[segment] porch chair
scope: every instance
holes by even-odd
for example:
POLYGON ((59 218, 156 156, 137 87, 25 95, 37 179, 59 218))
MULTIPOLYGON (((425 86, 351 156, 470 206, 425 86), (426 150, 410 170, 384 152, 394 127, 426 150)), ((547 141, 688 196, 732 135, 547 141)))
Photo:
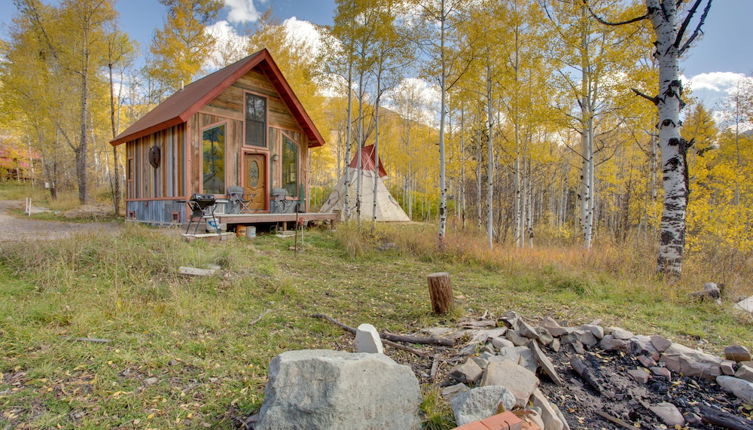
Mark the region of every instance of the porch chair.
POLYGON ((239 186, 230 186, 227 190, 228 201, 233 209, 233 213, 240 213, 249 212, 252 210, 249 206, 254 196, 250 195, 248 199, 244 199, 244 189, 239 186))

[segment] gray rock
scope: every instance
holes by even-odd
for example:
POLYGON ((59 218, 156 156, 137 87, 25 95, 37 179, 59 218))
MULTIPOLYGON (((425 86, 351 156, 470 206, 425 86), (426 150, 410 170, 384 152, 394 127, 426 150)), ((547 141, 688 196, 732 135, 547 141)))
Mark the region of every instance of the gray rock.
POLYGON ((487 368, 481 382, 481 386, 487 386, 494 385, 501 386, 509 390, 515 397, 516 401, 516 405, 522 407, 526 405, 533 392, 538 386, 539 382, 534 373, 523 367, 508 361, 501 362, 491 362, 487 368))
POLYGON ((357 327, 355 338, 355 347, 357 353, 376 353, 383 354, 383 346, 379 335, 375 327, 370 324, 362 324, 357 327))
POLYGON ((519 347, 511 346, 513 347, 506 347, 500 350, 497 356, 490 359, 490 361, 494 361, 498 362, 505 361, 509 361, 518 364, 520 361, 520 354, 517 348, 519 347))
POLYGON ((513 347, 515 346, 510 340, 500 337, 496 337, 498 338, 493 338, 491 341, 493 346, 500 350, 506 347, 513 347))
POLYGON ((734 362, 751 361, 751 355, 746 347, 739 345, 732 345, 728 346, 724 349, 724 355, 727 360, 736 361, 734 362))
POLYGON ((537 327, 536 330, 538 335, 538 339, 541 344, 545 346, 550 345, 554 340, 554 338, 545 327, 537 327))
POLYGON ((650 368, 651 373, 655 376, 664 378, 667 380, 671 380, 671 371, 666 368, 662 367, 655 366, 650 368))
POLYGON ((584 324, 579 327, 580 330, 584 330, 589 331, 593 334, 596 339, 602 339, 604 336, 604 330, 601 326, 593 324, 584 324))
POLYGON ((556 338, 555 337, 549 346, 550 350, 551 349, 555 352, 559 352, 561 345, 560 340, 556 338))
POLYGON ((541 410, 541 418, 544 424, 544 428, 547 430, 563 430, 564 426, 559 417, 561 412, 558 414, 556 410, 556 406, 551 404, 540 390, 536 389, 533 394, 533 406, 541 410))
POLYGON ((734 376, 735 372, 735 362, 730 360, 723 360, 720 365, 721 370, 721 374, 729 376, 734 376))
POLYGON ((477 350, 479 345, 476 343, 472 343, 468 345, 467 345, 461 349, 458 353, 459 353, 459 355, 465 356, 470 355, 476 353, 477 350))
POLYGON ((538 363, 534 356, 532 352, 529 348, 524 346, 520 346, 515 348, 520 356, 518 363, 519 365, 524 367, 530 371, 536 373, 538 369, 538 363))
POLYGON ((515 406, 516 400, 512 393, 502 386, 486 386, 472 389, 466 392, 459 393, 450 400, 450 404, 454 414, 457 426, 461 426, 476 421, 484 419, 496 414, 500 410, 500 406, 506 411, 510 410, 515 406))
POLYGON ((735 377, 745 380, 749 382, 753 382, 753 368, 750 367, 745 365, 741 365, 743 366, 740 366, 735 374, 735 377))
POLYGON ((497 338, 504 335, 508 328, 502 327, 498 327, 500 328, 478 330, 473 336, 469 342, 475 342, 484 343, 493 338, 497 338))
POLYGON ((628 351, 628 340, 619 339, 615 338, 613 334, 608 334, 610 335, 605 335, 603 339, 599 343, 600 348, 606 351, 628 351))
POLYGON ((514 330, 508 330, 505 335, 508 340, 512 342, 515 346, 522 346, 527 344, 529 340, 528 338, 524 337, 514 330))
POLYGON ((651 343, 657 351, 661 353, 667 350, 672 344, 672 342, 665 338, 659 335, 654 335, 650 337, 651 343))
POLYGON ((449 386, 442 389, 441 392, 442 397, 449 401, 458 394, 469 391, 469 388, 463 383, 453 385, 449 386))
POLYGON ((312 430, 345 430, 364 427, 364 423, 368 423, 368 428, 379 429, 420 429, 418 412, 421 396, 418 381, 409 366, 399 365, 383 354, 370 354, 325 350, 300 350, 284 352, 273 359, 270 363, 264 403, 259 414, 259 421, 255 428, 259 430, 291 430, 304 428, 312 430))
POLYGON ((489 354, 493 355, 496 352, 493 346, 491 345, 484 345, 481 349, 481 353, 484 354, 489 354))
POLYGON ((596 337, 590 330, 575 329, 572 334, 575 338, 577 340, 584 345, 590 347, 595 345, 599 342, 596 337))
POLYGON ((708 282, 704 284, 704 293, 708 296, 714 299, 717 299, 721 298, 721 291, 719 287, 716 283, 710 282, 708 282))
POLYGON ((626 372, 635 380, 635 381, 642 384, 646 384, 648 381, 650 377, 649 373, 642 369, 631 369, 626 372))
POLYGON ((150 377, 143 380, 144 384, 148 386, 156 384, 158 382, 158 378, 154 377, 150 377))
POLYGON ((751 296, 735 304, 733 308, 744 311, 748 313, 753 314, 753 296, 751 296))
POLYGON ((577 341, 575 341, 575 342, 571 344, 571 346, 575 352, 582 355, 585 354, 585 350, 583 345, 581 342, 577 341))
POLYGON ((753 404, 753 383, 731 376, 718 376, 715 381, 720 385, 722 389, 733 394, 744 403, 753 404))
POLYGON ((654 346, 649 336, 637 335, 629 340, 628 350, 631 354, 636 355, 643 354, 647 355, 656 360, 659 358, 659 352, 654 346))
POLYGON ((653 367, 657 365, 657 364, 654 360, 649 357, 641 355, 637 357, 637 359, 641 364, 643 366, 647 368, 653 367))
POLYGON ((667 426, 672 427, 677 425, 682 426, 685 424, 685 419, 675 405, 667 402, 663 402, 658 404, 650 406, 649 409, 661 419, 667 426))
POLYGON ((635 336, 633 333, 627 330, 617 327, 609 327, 606 331, 606 333, 612 335, 614 339, 623 340, 628 340, 635 336))
POLYGON ((482 367, 474 359, 470 358, 462 364, 452 368, 449 374, 450 376, 459 382, 468 384, 472 384, 479 380, 483 373, 482 367))
POLYGON ((569 334, 572 330, 572 329, 565 327, 560 326, 558 322, 553 319, 549 317, 546 317, 541 320, 540 325, 548 330, 552 336, 557 337, 569 334))
POLYGON ((520 335, 526 337, 530 339, 538 339, 538 334, 535 328, 521 319, 518 324, 518 331, 520 335))
POLYGON ((677 343, 673 343, 662 355, 661 358, 667 368, 673 372, 680 373, 686 376, 696 376, 708 379, 712 379, 721 374, 721 359, 717 357, 698 350, 692 349, 677 343))
POLYGON ((517 330, 520 319, 516 312, 512 311, 508 311, 500 317, 500 320, 504 322, 507 326, 509 328, 513 330, 517 330))
POLYGON ((558 385, 562 385, 564 383, 553 364, 549 359, 538 346, 536 342, 532 341, 529 345, 529 348, 533 355, 536 360, 544 372, 552 381, 558 385))
POLYGON ((489 362, 489 359, 494 356, 494 355, 487 353, 489 352, 485 352, 480 356, 474 356, 470 358, 469 359, 469 360, 473 360, 482 370, 486 368, 489 362))

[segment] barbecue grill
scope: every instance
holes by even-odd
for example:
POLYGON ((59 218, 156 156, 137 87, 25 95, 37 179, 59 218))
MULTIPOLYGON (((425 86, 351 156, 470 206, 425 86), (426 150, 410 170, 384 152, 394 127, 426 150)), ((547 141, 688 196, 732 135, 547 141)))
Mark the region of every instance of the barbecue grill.
POLYGON ((191 211, 189 222, 186 231, 186 235, 190 231, 191 224, 195 222, 195 227, 194 234, 196 234, 201 223, 205 217, 210 217, 214 221, 213 225, 217 226, 218 224, 214 214, 216 206, 216 199, 214 195, 210 194, 193 194, 187 203, 191 211))

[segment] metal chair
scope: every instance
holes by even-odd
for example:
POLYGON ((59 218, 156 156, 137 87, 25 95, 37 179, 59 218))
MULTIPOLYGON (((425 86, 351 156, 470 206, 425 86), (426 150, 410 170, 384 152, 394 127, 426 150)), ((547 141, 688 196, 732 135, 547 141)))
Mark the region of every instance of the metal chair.
POLYGON ((245 195, 243 187, 238 186, 230 186, 227 190, 228 201, 233 209, 232 208, 232 213, 240 213, 249 212, 252 210, 249 206, 254 196, 250 195, 248 199, 244 199, 245 195))
POLYGON ((215 225, 218 225, 214 214, 216 206, 216 200, 214 195, 208 194, 193 194, 190 199, 186 202, 191 210, 191 212, 188 225, 187 224, 186 235, 190 230, 191 224, 195 223, 194 235, 198 232, 199 226, 205 217, 211 217, 215 225))

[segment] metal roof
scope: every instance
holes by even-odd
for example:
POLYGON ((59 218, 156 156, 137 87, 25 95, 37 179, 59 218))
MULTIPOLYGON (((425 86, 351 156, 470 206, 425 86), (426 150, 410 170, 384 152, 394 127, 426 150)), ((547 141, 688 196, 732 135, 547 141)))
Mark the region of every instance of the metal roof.
POLYGON ((321 146, 325 143, 323 138, 295 95, 268 51, 263 49, 228 66, 193 82, 176 92, 130 126, 111 141, 111 145, 118 145, 154 133, 172 126, 186 122, 189 118, 249 71, 257 67, 261 69, 270 80, 301 126, 309 141, 309 147, 321 146))

